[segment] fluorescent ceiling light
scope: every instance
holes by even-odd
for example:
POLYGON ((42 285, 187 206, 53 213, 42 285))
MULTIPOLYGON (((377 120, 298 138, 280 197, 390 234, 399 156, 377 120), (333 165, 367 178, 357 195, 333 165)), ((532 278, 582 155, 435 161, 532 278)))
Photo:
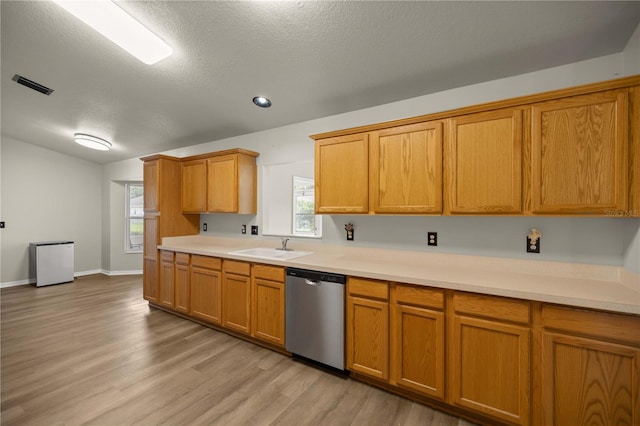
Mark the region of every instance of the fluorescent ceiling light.
POLYGON ((87 134, 77 133, 73 135, 75 142, 86 147, 102 151, 107 151, 111 148, 112 144, 106 140, 93 136, 87 134))
POLYGON ((113 2, 106 0, 79 1, 52 0, 56 3, 144 63, 151 65, 171 55, 173 51, 171 47, 141 24, 113 2))

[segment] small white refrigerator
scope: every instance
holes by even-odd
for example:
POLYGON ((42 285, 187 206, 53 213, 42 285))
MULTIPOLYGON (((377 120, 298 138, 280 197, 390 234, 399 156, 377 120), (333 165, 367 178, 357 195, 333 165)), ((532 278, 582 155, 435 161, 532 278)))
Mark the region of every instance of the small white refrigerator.
POLYGON ((30 283, 35 283, 37 287, 74 281, 74 241, 47 241, 41 242, 30 243, 30 283))

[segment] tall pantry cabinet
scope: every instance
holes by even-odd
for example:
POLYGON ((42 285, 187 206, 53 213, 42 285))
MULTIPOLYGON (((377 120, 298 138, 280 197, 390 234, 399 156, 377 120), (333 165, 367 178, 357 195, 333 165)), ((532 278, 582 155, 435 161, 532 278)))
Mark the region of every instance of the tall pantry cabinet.
POLYGON ((179 159, 162 155, 153 155, 141 159, 144 163, 143 169, 144 179, 144 267, 143 297, 150 302, 156 303, 160 302, 159 276, 160 254, 157 248, 161 243, 162 237, 199 234, 199 215, 183 215, 181 207, 181 163, 179 159))

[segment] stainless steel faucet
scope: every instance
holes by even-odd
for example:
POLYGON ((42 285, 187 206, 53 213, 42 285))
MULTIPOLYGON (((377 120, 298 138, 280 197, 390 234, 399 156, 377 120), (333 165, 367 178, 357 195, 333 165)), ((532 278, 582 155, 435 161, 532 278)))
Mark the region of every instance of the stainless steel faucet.
POLYGON ((289 238, 280 237, 281 241, 281 245, 282 244, 280 248, 276 248, 279 250, 289 251, 293 251, 293 249, 287 248, 287 244, 289 240, 289 238))

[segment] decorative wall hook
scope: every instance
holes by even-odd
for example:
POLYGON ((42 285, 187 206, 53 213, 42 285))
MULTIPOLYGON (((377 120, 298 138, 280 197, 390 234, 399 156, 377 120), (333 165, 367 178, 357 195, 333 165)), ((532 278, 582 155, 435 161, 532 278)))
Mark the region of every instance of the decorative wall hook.
POLYGON ((351 223, 347 223, 349 224, 345 224, 346 235, 346 239, 349 241, 355 240, 354 239, 354 225, 351 223))

